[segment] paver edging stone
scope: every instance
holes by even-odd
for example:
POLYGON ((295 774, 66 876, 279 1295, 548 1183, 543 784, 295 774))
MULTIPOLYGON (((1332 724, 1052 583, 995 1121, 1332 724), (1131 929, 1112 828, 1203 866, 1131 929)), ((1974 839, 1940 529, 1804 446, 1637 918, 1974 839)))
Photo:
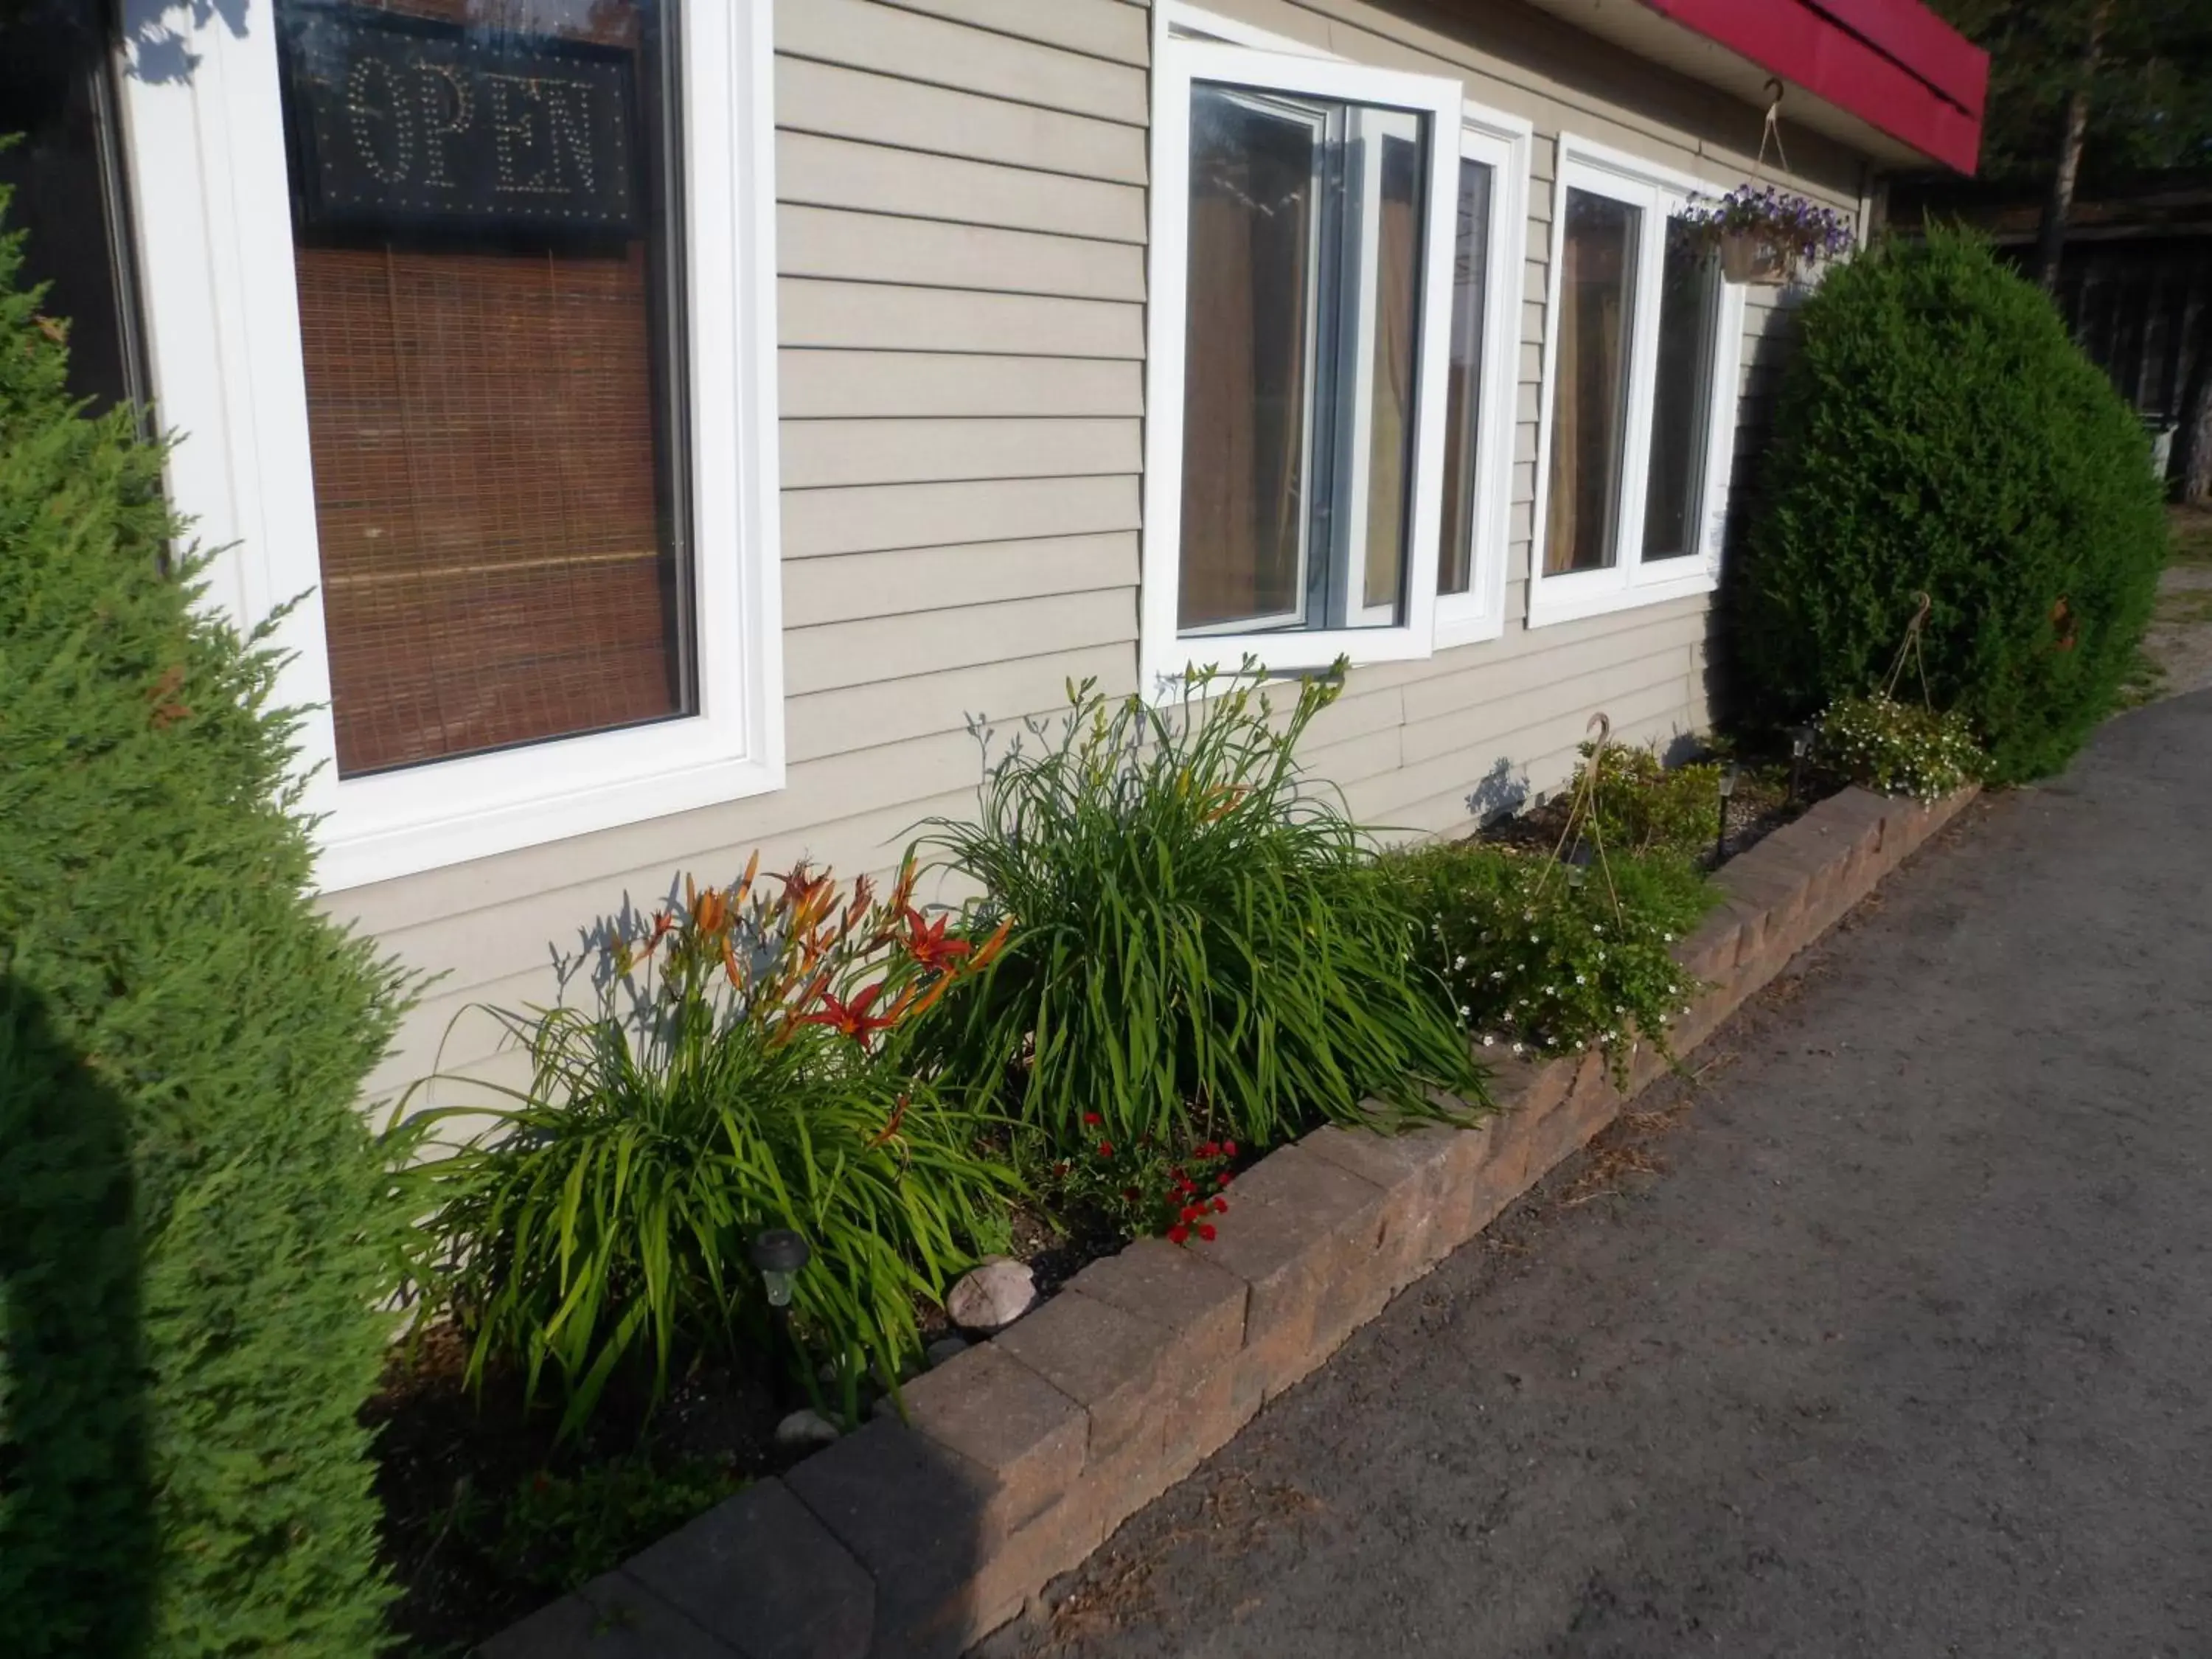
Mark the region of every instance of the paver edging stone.
MULTIPOLYGON (((1384 1140, 1326 1127, 1267 1156, 1241 1179, 1237 1224, 1209 1246, 1142 1240, 1078 1273, 1066 1292, 909 1387, 907 1421, 880 1420, 720 1506, 659 1546, 483 1644, 484 1659, 617 1659, 648 1653, 781 1659, 958 1655, 1227 1441, 1271 1399, 1316 1368, 1359 1327, 1612 1121, 1630 1096, 1667 1069, 1649 1049, 1637 1057, 1624 1095, 1595 1054, 1498 1066, 1492 1081, 1499 1112, 1471 1128, 1432 1127, 1384 1140)), ((1708 988, 1673 1031, 1678 1054, 1692 1048, 1975 797, 1972 788, 1928 805, 1850 789, 1820 803, 1717 873, 1725 902, 1675 952, 1708 988)))

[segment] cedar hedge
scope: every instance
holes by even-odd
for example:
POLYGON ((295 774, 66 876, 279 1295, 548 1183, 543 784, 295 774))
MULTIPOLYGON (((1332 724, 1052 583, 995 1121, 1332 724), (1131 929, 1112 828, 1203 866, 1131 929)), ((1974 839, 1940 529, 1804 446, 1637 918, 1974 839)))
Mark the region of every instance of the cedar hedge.
POLYGON ((21 236, 0 237, 0 1628, 15 1656, 362 1655, 377 1650, 387 1592, 375 1562, 377 1514, 358 1411, 380 1370, 400 1211, 356 1100, 404 1000, 395 970, 318 914, 307 896, 311 848, 286 778, 295 719, 268 706, 273 657, 198 606, 198 563, 167 556, 178 530, 160 497, 160 448, 136 441, 126 412, 89 419, 64 393, 65 332, 20 285, 21 236))
MULTIPOLYGON (((1790 721, 1876 688, 1887 676, 1923 590, 1933 599, 1923 641, 1928 686, 1936 706, 1963 713, 1989 747, 1994 781, 2013 781, 2057 769, 2113 705, 2149 615, 2166 544, 2162 508, 2141 426, 2101 374, 2073 346, 2048 298, 1968 236, 1935 229, 1923 242, 1888 241, 1832 272, 1802 310, 1802 344, 1785 371, 1760 515, 1737 574, 1735 647, 1754 717, 1790 721)), ((1919 700, 1918 679, 1909 669, 1897 695, 1919 700)))

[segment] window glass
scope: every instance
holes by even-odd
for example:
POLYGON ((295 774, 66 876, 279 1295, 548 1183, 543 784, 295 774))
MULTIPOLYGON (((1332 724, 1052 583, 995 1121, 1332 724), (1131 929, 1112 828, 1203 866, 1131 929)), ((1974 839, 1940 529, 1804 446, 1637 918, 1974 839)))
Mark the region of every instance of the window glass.
POLYGON ((386 6, 276 0, 283 55, 298 290, 338 769, 346 776, 684 714, 695 708, 685 537, 677 196, 669 0, 536 0, 514 8, 468 0, 396 0, 386 6))
POLYGON ((1414 113, 1200 82, 1193 88, 1178 628, 1182 634, 1398 625, 1403 620, 1411 502, 1428 119, 1414 113))
POLYGON ((1186 630, 1236 622, 1296 622, 1302 615, 1312 394, 1310 363, 1315 331, 1316 204, 1325 125, 1318 113, 1212 87, 1199 87, 1193 98, 1186 358, 1186 404, 1179 625, 1186 630))
POLYGON ((1367 493, 1361 620, 1394 624, 1398 618, 1407 552, 1414 404, 1415 351, 1419 301, 1421 161, 1417 121, 1408 115, 1399 117, 1411 135, 1377 131, 1372 134, 1378 176, 1373 194, 1377 218, 1375 293, 1367 351, 1370 375, 1367 493))
POLYGON ((1493 177, 1490 165, 1463 158, 1460 165, 1449 367, 1447 392, 1446 456, 1437 586, 1440 593, 1464 593, 1470 588, 1479 480, 1479 430, 1489 229, 1493 177))
POLYGON ((1620 479, 1634 280, 1643 211, 1632 204, 1571 187, 1567 191, 1554 341, 1553 400, 1544 572, 1554 574, 1606 568, 1615 561, 1613 522, 1620 479))
POLYGON ((1661 284, 1655 400, 1642 556, 1652 560, 1691 556, 1699 552, 1705 465, 1708 445, 1717 277, 1717 263, 1693 241, 1686 221, 1669 219, 1661 284))

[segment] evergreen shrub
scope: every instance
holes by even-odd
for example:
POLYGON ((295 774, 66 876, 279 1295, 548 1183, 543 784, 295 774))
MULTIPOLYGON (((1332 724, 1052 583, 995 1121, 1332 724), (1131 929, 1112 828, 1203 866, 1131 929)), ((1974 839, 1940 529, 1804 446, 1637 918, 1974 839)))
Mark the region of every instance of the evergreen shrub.
POLYGON ((1922 638, 1928 693, 1935 706, 1963 714, 1987 746, 1994 781, 2023 780, 2061 767, 2117 698, 2150 612, 2166 544, 2163 511, 2140 424, 2100 372, 2074 347, 2048 298, 1969 237, 1937 231, 1922 243, 1888 242, 1832 272, 1802 310, 1802 343, 1785 371, 1760 514, 1739 568, 1733 642, 1758 719, 1793 721, 1882 685, 1924 591, 1933 602, 1922 638))
POLYGON ((65 331, 19 283, 21 235, 0 239, 0 1647, 25 1659, 275 1654, 356 1657, 377 1650, 387 1593, 376 1564, 377 1514, 359 1408, 375 1384, 386 1345, 400 1218, 356 1097, 391 1035, 404 988, 368 946, 321 917, 307 895, 312 852, 288 773, 295 718, 269 705, 275 659, 199 605, 198 563, 167 556, 178 532, 160 496, 161 450, 136 441, 127 412, 91 419, 64 392, 65 331))

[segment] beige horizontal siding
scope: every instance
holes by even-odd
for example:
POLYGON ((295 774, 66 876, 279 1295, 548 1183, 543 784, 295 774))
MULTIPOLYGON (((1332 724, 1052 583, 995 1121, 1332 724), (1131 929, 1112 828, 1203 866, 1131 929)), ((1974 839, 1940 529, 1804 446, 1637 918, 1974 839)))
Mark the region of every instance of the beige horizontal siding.
POLYGON ((1105 533, 895 549, 787 562, 784 572, 784 612, 787 629, 812 628, 839 620, 950 611, 1025 598, 1108 588, 1134 589, 1138 578, 1138 537, 1133 530, 1105 533))
POLYGON ((890 3, 1025 40, 1082 52, 1121 64, 1141 66, 1147 61, 1148 28, 1145 10, 1123 0, 889 0, 890 3))
POLYGON ((777 64, 777 118, 786 131, 820 133, 886 146, 997 162, 1013 158, 1042 173, 1141 185, 1147 177, 1146 133, 1143 128, 806 59, 783 57, 777 64))
POLYGON ((786 559, 975 541, 1023 538, 1136 529, 1140 523, 1136 477, 1122 477, 998 480, 796 491, 784 496, 783 536, 786 559))
POLYGON ((1140 359, 1143 352, 1143 308, 1139 305, 1005 293, 978 293, 863 283, 795 280, 788 275, 779 284, 779 339, 783 345, 903 350, 1140 359))
POLYGON ((1136 185, 1078 179, 1024 167, 999 165, 787 131, 779 137, 776 157, 779 198, 789 203, 1139 244, 1145 240, 1145 191, 1136 185))
MULTIPOLYGON (((775 8, 778 52, 936 85, 1143 126, 1146 119, 1146 75, 1139 62, 1118 63, 867 0, 782 0, 775 8)), ((1078 0, 1012 0, 1037 18, 1078 0)))
POLYGON ((820 419, 790 422, 781 447, 782 482, 786 490, 838 485, 1134 473, 1139 471, 1139 423, 1133 419, 1030 418, 1006 419, 820 419))
POLYGON ((1137 362, 998 355, 791 349, 780 354, 780 407, 787 421, 844 417, 1135 416, 1143 411, 1142 365, 1137 362))
POLYGON ((883 689, 890 682, 917 678, 945 670, 974 667, 1024 655, 1126 641, 1134 620, 1133 603, 1127 590, 1104 590, 1032 598, 903 616, 847 620, 786 632, 786 696, 862 685, 883 689))
POLYGON ((1130 245, 983 226, 786 204, 778 210, 779 264, 785 275, 913 286, 1082 298, 1141 301, 1145 295, 1143 250, 1130 245))
MULTIPOLYGON (((1129 0, 780 0, 776 7, 786 785, 781 791, 340 895, 331 903, 416 966, 445 972, 378 1078, 391 1087, 428 1071, 447 1024, 471 1001, 548 1000, 547 955, 624 901, 657 902, 682 870, 725 878, 759 845, 773 866, 806 855, 848 874, 889 869, 921 819, 970 812, 983 758, 972 723, 1009 738, 1025 718, 1060 709, 1067 682, 1093 678, 1115 695, 1135 684, 1146 283, 1147 9, 1129 0)), ((1711 607, 1692 599, 1531 631, 1522 624, 1529 570, 1556 136, 1572 131, 1726 185, 1747 175, 1758 138, 1758 112, 1631 58, 1515 0, 1472 9, 1355 0, 1212 0, 1212 9, 1366 63, 1462 76, 1470 96, 1535 124, 1522 309, 1505 342, 1516 369, 1507 629, 1500 639, 1352 672, 1344 696, 1314 723, 1304 758, 1368 822, 1428 835, 1465 830, 1471 794, 1507 775, 1539 792, 1561 784, 1595 710, 1626 740, 1693 731, 1705 721, 1711 607)), ((1755 459, 1793 318, 1762 293, 1747 309, 1739 449, 1755 459)), ((1798 188, 1850 206, 1856 177, 1848 156, 1793 131, 1798 188)), ((492 1067, 489 1026, 465 1021, 445 1047, 448 1068, 492 1067)))
POLYGON ((1108 644, 1011 658, 1000 657, 971 667, 946 668, 893 683, 872 683, 793 698, 787 707, 787 741, 793 754, 815 759, 964 727, 971 719, 1004 723, 1009 732, 1018 730, 1021 717, 1058 708, 1066 684, 1095 678, 1113 684, 1127 675, 1126 618, 1108 644))

